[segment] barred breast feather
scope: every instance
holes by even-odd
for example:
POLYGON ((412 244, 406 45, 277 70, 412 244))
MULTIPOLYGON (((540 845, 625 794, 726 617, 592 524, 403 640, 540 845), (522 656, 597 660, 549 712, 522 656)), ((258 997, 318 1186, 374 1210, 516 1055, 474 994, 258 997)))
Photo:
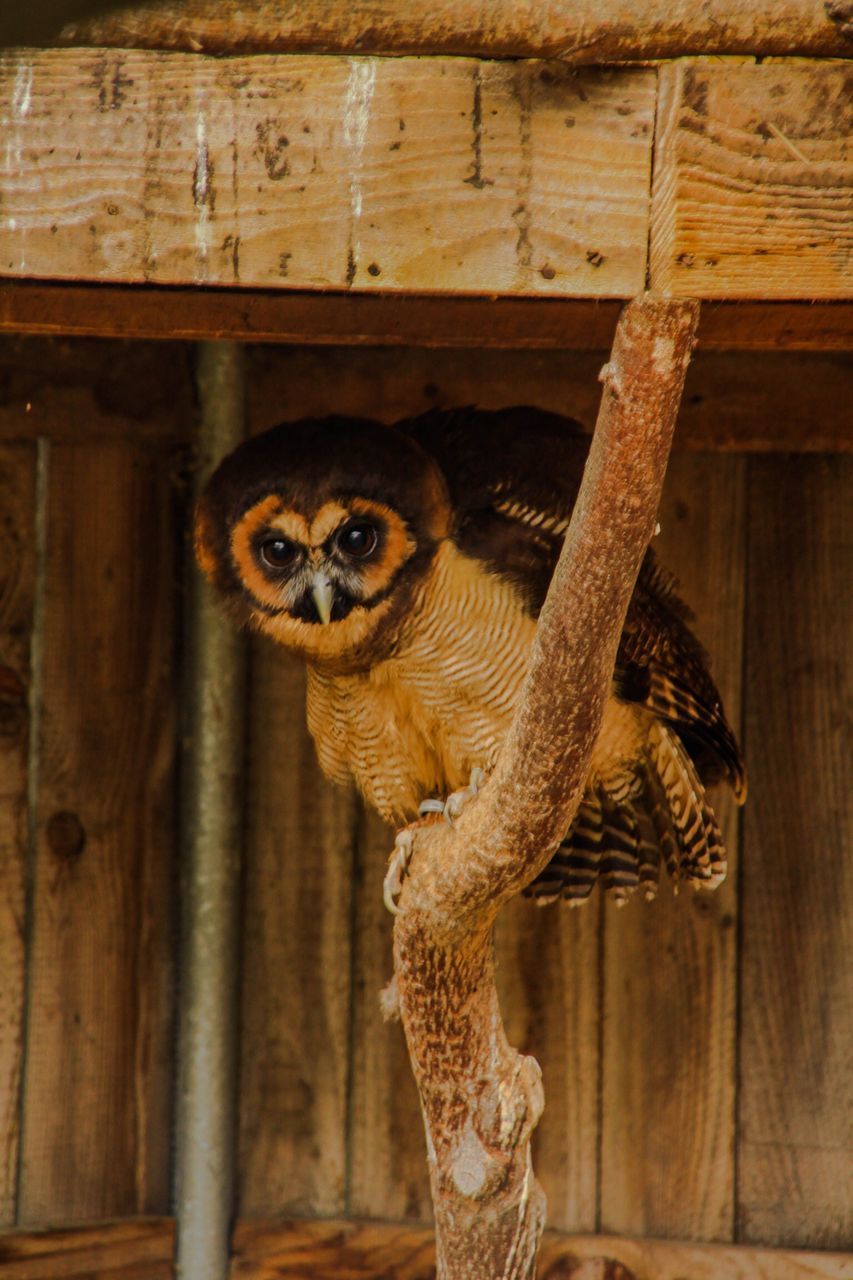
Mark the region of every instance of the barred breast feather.
MULTIPOLYGON (((597 880, 619 900, 639 890, 649 898, 656 892, 661 861, 673 879, 713 887, 725 877, 726 861, 722 837, 704 786, 726 780, 740 802, 746 797, 744 766, 701 646, 690 629, 690 613, 678 597, 675 583, 648 552, 627 614, 617 658, 612 696, 607 705, 584 798, 569 832, 553 859, 528 892, 539 900, 584 901, 597 880)), ((523 407, 493 414, 472 409, 424 415, 401 425, 435 458, 446 475, 456 513, 455 541, 459 552, 477 562, 485 579, 514 592, 516 614, 536 619, 570 519, 588 442, 567 419, 523 407)), ((515 679, 505 680, 511 703, 519 690, 515 679)), ((531 635, 515 626, 518 643, 527 646, 531 635)))

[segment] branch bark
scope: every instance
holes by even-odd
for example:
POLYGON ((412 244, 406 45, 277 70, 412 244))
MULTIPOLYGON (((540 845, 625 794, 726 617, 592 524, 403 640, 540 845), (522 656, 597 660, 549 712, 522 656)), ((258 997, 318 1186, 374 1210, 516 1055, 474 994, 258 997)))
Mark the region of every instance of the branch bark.
MULTIPOLYGON (((543 4, 529 0, 410 0, 402 7, 397 0, 325 0, 307 5, 285 0, 169 0, 156 4, 125 4, 105 16, 68 23, 58 42, 159 49, 181 49, 207 53, 301 52, 353 54, 560 58, 574 64, 643 61, 692 55, 723 54, 845 56, 853 34, 852 0, 777 0, 777 4, 758 6, 751 0, 711 0, 698 6, 694 0, 588 0, 543 4)), ((75 15, 98 4, 98 0, 77 0, 75 15)), ((50 0, 55 13, 61 12, 62 0, 50 0)))
POLYGON ((544 1106, 540 1070, 534 1058, 522 1056, 506 1042, 494 983, 492 927, 500 906, 529 883, 547 862, 577 809, 610 685, 622 625, 642 558, 651 539, 685 373, 696 332, 699 304, 647 295, 626 305, 617 327, 611 358, 602 373, 604 388, 600 413, 575 511, 538 626, 529 671, 510 733, 492 777, 451 829, 444 823, 416 828, 410 875, 404 886, 394 932, 395 975, 401 1014, 425 1120, 441 1280, 524 1280, 532 1276, 545 1213, 544 1196, 533 1175, 529 1139, 544 1106))

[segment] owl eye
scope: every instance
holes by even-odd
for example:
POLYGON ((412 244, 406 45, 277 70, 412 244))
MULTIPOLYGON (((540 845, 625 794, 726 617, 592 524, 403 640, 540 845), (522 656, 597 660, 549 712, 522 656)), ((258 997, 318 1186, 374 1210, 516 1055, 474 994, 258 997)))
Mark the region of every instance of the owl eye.
POLYGON ((285 568, 293 564, 299 555, 300 549, 296 543, 288 539, 279 537, 267 539, 261 543, 259 549, 261 560, 269 567, 275 569, 285 568))
POLYGON ((345 525, 338 533, 336 537, 336 542, 339 549, 350 557, 363 558, 371 554, 377 546, 378 538, 376 528, 369 521, 352 521, 345 525))

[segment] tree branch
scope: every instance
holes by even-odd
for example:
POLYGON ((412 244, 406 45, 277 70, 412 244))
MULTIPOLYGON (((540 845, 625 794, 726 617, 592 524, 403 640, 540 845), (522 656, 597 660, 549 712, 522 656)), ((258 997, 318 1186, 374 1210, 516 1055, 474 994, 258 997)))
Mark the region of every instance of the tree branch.
POLYGON ((396 981, 402 1017, 425 1120, 439 1259, 438 1274, 442 1280, 523 1280, 532 1275, 545 1212, 544 1196, 533 1176, 529 1140, 543 1106, 540 1069, 534 1059, 518 1054, 506 1041, 494 985, 492 926, 499 907, 542 871, 570 824, 580 799, 612 677, 618 641, 641 561, 651 538, 684 379, 698 321, 698 304, 647 295, 627 305, 618 324, 611 359, 602 372, 604 391, 594 438, 574 514, 538 625, 530 667, 511 729, 492 777, 452 828, 441 822, 416 829, 409 877, 404 885, 394 935, 396 981))

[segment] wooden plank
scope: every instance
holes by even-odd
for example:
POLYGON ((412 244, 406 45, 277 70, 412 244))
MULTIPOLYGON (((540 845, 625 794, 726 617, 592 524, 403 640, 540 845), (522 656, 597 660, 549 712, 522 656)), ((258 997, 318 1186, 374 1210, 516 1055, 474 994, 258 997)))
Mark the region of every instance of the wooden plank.
MULTIPOLYGON (((571 415, 591 431, 601 402, 598 375, 609 351, 505 351, 410 348, 294 346, 285 350, 260 345, 250 350, 248 384, 256 427, 263 430, 286 418, 340 413, 379 418, 389 423, 431 409, 473 404, 489 410, 521 403, 571 415)), ((832 354, 697 352, 688 371, 675 442, 677 450, 799 451, 853 451, 853 428, 839 408, 849 393, 850 367, 845 357, 832 354)))
POLYGON ((598 1209, 599 1143, 599 912, 595 903, 580 911, 557 904, 542 908, 520 897, 503 909, 496 926, 496 960, 499 997, 508 1039, 515 1047, 534 1056, 542 1068, 545 1093, 545 1110, 534 1137, 534 1170, 547 1196, 547 1221, 551 1227, 576 1231, 595 1230, 598 1209))
MULTIPOLYGON (((434 1246, 430 1229, 372 1222, 327 1221, 277 1223, 239 1222, 235 1230, 231 1280, 299 1280, 310 1275, 315 1280, 386 1280, 426 1280, 434 1274, 434 1246)), ((543 1240, 538 1269, 540 1280, 666 1280, 780 1280, 844 1280, 850 1276, 853 1255, 817 1253, 632 1239, 610 1236, 559 1235, 548 1231, 543 1240)))
POLYGON ((305 724, 305 668, 299 660, 259 640, 253 650, 250 702, 249 818, 246 860, 240 1094, 239 1208, 244 1214, 340 1214, 346 1210, 347 1124, 350 1036, 353 858, 355 803, 353 794, 323 780, 305 724))
MULTIPOLYGON (((618 9, 589 0, 545 7, 513 0, 491 0, 488 4, 452 0, 409 0, 403 9, 392 0, 346 0, 309 6, 297 6, 278 0, 183 0, 151 7, 131 3, 102 17, 82 21, 76 5, 62 39, 77 43, 188 49, 215 53, 304 50, 322 52, 471 55, 489 57, 555 57, 572 62, 619 62, 698 54, 744 53, 765 54, 807 53, 828 55, 849 52, 849 30, 841 6, 826 6, 818 0, 780 0, 771 14, 757 13, 749 0, 712 0, 699 9, 689 0, 623 0, 618 9)), ((58 30, 57 14, 45 37, 58 30)))
POLYGON ((378 996, 392 976, 392 919, 382 903, 382 883, 395 832, 371 812, 365 812, 359 828, 354 938, 352 1079, 351 1083, 349 1213, 358 1216, 423 1221, 432 1220, 424 1131, 419 1102, 400 1022, 383 1020, 378 996))
MULTIPOLYGON (((601 395, 597 375, 607 356, 607 349, 554 351, 377 347, 331 347, 299 344, 284 350, 266 345, 250 347, 249 390, 257 426, 269 426, 286 416, 313 416, 336 412, 380 417, 389 421, 434 407, 475 403, 489 409, 522 402, 574 416, 591 428, 601 395)), ((88 440, 119 436, 171 449, 191 436, 194 420, 185 346, 179 343, 159 344, 0 336, 0 377, 6 390, 0 400, 0 439, 88 440)), ((844 402, 850 377, 848 358, 836 353, 743 353, 700 350, 691 362, 676 437, 676 448, 751 451, 853 451, 853 429, 837 407, 844 402)))
POLYGON ((850 707, 853 616, 850 570, 853 467, 849 459, 756 459, 750 463, 750 537, 747 605, 746 746, 752 774, 751 797, 744 814, 747 855, 743 867, 738 1224, 740 1239, 822 1247, 843 1247, 853 1234, 850 1189, 853 1184, 853 1140, 847 1107, 853 1046, 850 1017, 853 952, 849 905, 853 888, 853 866, 846 854, 853 846, 853 815, 845 709, 850 707))
POLYGON ((168 476, 160 464, 122 444, 58 445, 51 450, 47 527, 33 909, 31 940, 19 1218, 33 1224, 164 1209, 168 1203, 171 1070, 173 807, 176 691, 173 642, 175 550, 168 476))
MULTIPOLYGON (((280 292, 208 287, 200 289, 50 283, 0 280, 0 333, 187 340, 206 339, 292 343, 489 348, 610 350, 620 303, 586 299, 480 298, 405 295, 280 292)), ((846 351, 853 348, 853 305, 845 303, 720 302, 704 306, 700 319, 699 342, 701 350, 846 351)))
POLYGON ((626 297, 641 290, 645 275, 655 74, 652 70, 580 71, 534 63, 484 63, 458 59, 386 60, 263 56, 225 61, 188 54, 56 50, 5 55, 0 62, 0 113, 5 123, 7 161, 0 185, 5 226, 0 271, 4 276, 139 282, 438 291, 626 297))
MULTIPOLYGON (((738 836, 737 807, 726 790, 716 790, 713 800, 729 855, 729 878, 716 892, 673 895, 669 884, 663 882, 656 902, 633 901, 622 911, 607 903, 605 923, 601 1216, 603 1228, 625 1234, 713 1240, 732 1240, 734 1219, 736 941, 738 836)), ((745 531, 745 459, 682 454, 672 456, 661 511, 662 535, 654 542, 662 563, 681 580, 684 598, 696 612, 696 632, 712 655, 712 668, 734 729, 738 729, 742 662, 745 531)))
POLYGON ((709 298, 849 298, 853 292, 853 229, 849 215, 853 196, 853 162, 849 141, 849 105, 853 95, 853 68, 840 64, 715 66, 702 63, 678 63, 661 69, 651 228, 651 286, 676 295, 709 298))
POLYGON ((58 1230, 0 1234, 0 1266, 4 1280, 111 1280, 127 1277, 131 1280, 172 1280, 175 1228, 172 1219, 139 1219, 58 1230))
POLYGON ((44 436, 53 440, 124 436, 136 443, 141 441, 174 444, 188 439, 194 430, 195 413, 186 347, 177 343, 104 342, 91 339, 66 340, 54 337, 24 337, 7 335, 0 338, 0 439, 33 440, 44 436))
POLYGON ((29 840, 28 823, 29 692, 31 672, 31 645, 36 587, 36 458, 33 446, 0 445, 0 975, 0 1215, 0 1226, 15 1222, 20 1128, 20 1101, 26 973, 26 883, 29 840))

